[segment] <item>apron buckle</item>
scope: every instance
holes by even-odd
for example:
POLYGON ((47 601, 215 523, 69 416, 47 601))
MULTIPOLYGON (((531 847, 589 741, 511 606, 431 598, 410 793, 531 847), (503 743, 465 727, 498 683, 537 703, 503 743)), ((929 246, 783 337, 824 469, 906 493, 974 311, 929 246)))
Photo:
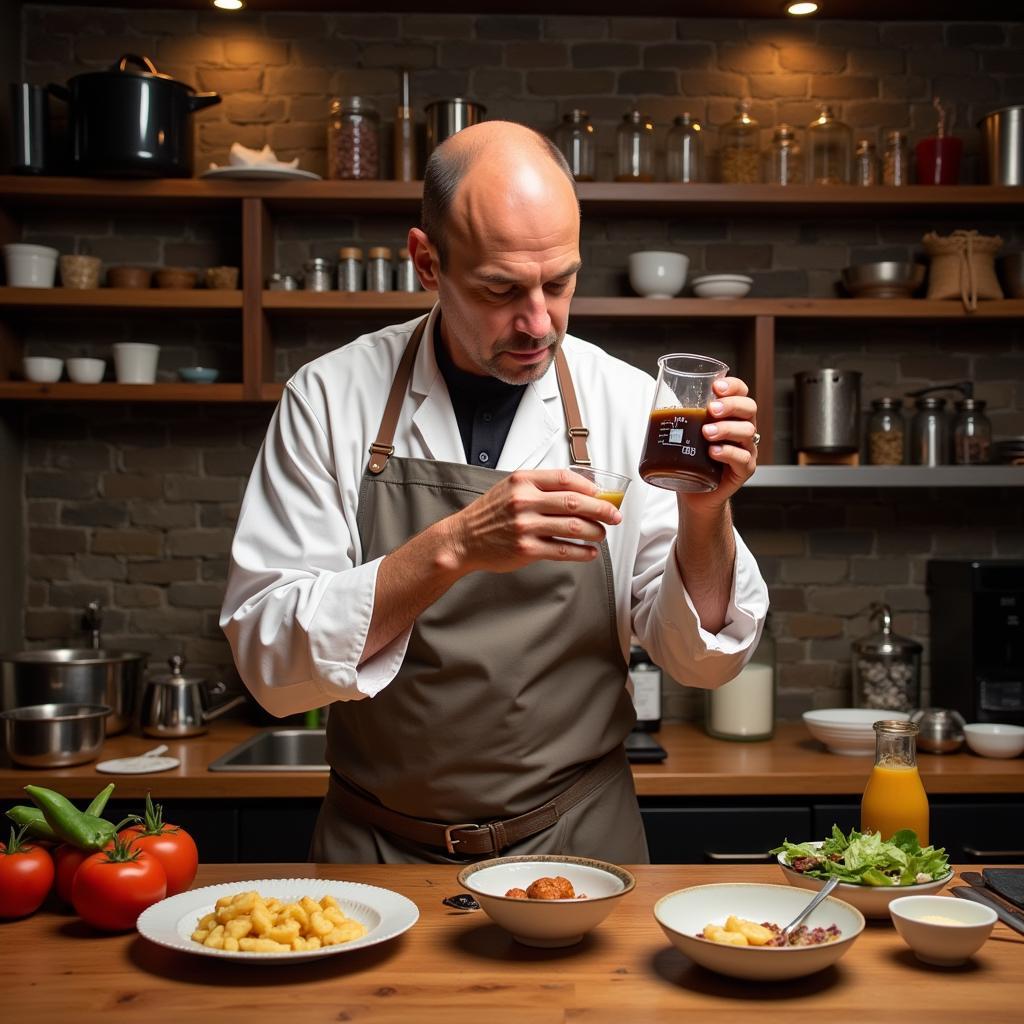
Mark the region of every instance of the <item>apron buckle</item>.
POLYGON ((457 853, 454 847, 462 840, 452 839, 452 832, 456 830, 473 829, 480 829, 479 825, 472 823, 462 823, 458 824, 449 825, 444 828, 444 839, 445 847, 448 853, 453 855, 457 853))

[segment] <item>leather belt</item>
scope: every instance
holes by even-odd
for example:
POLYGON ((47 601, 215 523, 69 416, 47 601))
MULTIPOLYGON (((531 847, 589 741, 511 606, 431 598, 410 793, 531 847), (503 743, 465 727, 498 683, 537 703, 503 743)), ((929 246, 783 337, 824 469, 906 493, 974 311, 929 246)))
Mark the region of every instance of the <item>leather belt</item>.
POLYGON ((419 844, 444 849, 450 854, 464 856, 494 854, 553 825, 570 809, 601 788, 622 766, 624 758, 623 749, 619 745, 591 765, 578 780, 553 799, 534 809, 509 819, 493 821, 482 825, 472 823, 444 824, 401 814, 362 796, 341 776, 332 769, 331 775, 336 784, 330 797, 337 806, 354 820, 419 844))

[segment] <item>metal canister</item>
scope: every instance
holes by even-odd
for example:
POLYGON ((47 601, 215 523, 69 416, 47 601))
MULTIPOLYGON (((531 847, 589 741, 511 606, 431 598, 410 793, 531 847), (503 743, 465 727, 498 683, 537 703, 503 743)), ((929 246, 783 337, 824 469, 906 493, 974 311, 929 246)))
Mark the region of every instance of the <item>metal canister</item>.
POLYGON ((290 291, 298 289, 298 283, 295 277, 289 274, 285 274, 278 272, 273 272, 267 280, 267 288, 271 291, 290 291))
POLYGON ((304 273, 303 290, 320 292, 332 290, 332 261, 322 257, 317 257, 306 261, 303 265, 304 273))
POLYGON ((794 375, 794 449, 802 452, 845 454, 859 451, 860 397, 860 372, 826 368, 818 370, 800 372, 794 375))
POLYGON ((392 290, 392 252, 390 248, 384 247, 372 247, 368 253, 368 260, 366 272, 366 291, 385 292, 392 290))
POLYGON ((988 183, 994 185, 1019 186, 1024 185, 1024 105, 1003 107, 991 112, 978 122, 978 127, 982 130, 985 161, 987 168, 988 183))
POLYGON ((407 292, 415 292, 421 289, 420 282, 415 270, 409 249, 403 247, 399 250, 396 276, 397 280, 396 287, 398 291, 407 292))
POLYGON ((357 247, 341 247, 339 251, 339 258, 337 270, 337 287, 340 292, 354 292, 363 290, 363 251, 357 247))
POLYGON ((437 100, 426 105, 426 122, 427 154, 428 158, 436 147, 446 139, 464 128, 474 125, 484 120, 487 108, 480 104, 462 97, 456 97, 449 99, 437 100))

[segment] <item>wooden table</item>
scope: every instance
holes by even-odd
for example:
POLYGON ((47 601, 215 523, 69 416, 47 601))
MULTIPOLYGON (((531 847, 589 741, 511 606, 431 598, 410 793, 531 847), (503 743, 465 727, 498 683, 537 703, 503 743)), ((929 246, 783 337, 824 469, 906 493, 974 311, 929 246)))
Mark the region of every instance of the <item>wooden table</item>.
MULTIPOLYGON (((633 773, 638 796, 663 797, 860 795, 872 764, 872 756, 852 757, 832 755, 808 735, 802 723, 779 723, 772 741, 739 743, 711 739, 694 723, 665 724, 656 737, 669 754, 664 764, 634 764, 633 773)), ((208 764, 255 733, 255 727, 240 720, 215 721, 205 736, 168 742, 168 754, 182 761, 178 769, 135 777, 98 774, 94 763, 54 770, 21 769, 0 758, 0 801, 20 801, 27 781, 49 786, 73 798, 91 797, 109 781, 116 781, 118 797, 137 798, 151 790, 159 800, 321 797, 326 790, 326 772, 208 772, 208 764)), ((954 755, 919 755, 919 767, 929 794, 984 793, 1024 793, 1024 759, 986 759, 965 751, 954 755)), ((107 740, 99 760, 142 754, 161 741, 125 733, 107 740)))
POLYGON ((201 868, 196 885, 269 877, 316 877, 361 881, 397 890, 413 900, 422 912, 418 924, 400 938, 380 946, 311 963, 261 968, 192 956, 155 946, 136 934, 100 935, 73 917, 44 910, 27 919, 0 925, 0 1015, 10 1022, 132 1020, 148 1023, 195 1020, 210 1024, 240 1020, 267 1022, 358 1021, 461 1024, 516 1022, 677 1022, 702 1019, 731 1024, 752 1013, 759 1024, 788 1024, 793 1020, 852 1021, 851 1014, 869 1014, 873 1023, 901 1019, 956 1024, 1018 1020, 1024 989, 1024 939, 999 922, 982 950, 963 968, 943 969, 920 964, 887 922, 871 923, 839 964, 808 978, 775 984, 745 982, 718 976, 691 963, 668 942, 651 915, 656 899, 680 887, 726 880, 780 882, 778 871, 765 867, 644 866, 634 869, 638 888, 578 946, 565 950, 536 950, 519 945, 480 912, 462 914, 443 906, 440 898, 459 892, 453 868, 298 865, 212 865, 201 868))

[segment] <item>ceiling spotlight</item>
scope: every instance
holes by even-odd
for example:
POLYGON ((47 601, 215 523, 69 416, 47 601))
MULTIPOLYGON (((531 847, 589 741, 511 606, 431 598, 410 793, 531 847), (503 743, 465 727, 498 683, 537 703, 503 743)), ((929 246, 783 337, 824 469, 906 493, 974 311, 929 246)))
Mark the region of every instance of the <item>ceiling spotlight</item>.
POLYGON ((804 16, 816 13, 819 9, 819 4, 814 2, 791 2, 786 4, 785 12, 792 16, 804 16))
POLYGON ((235 11, 242 9, 244 6, 244 0, 212 0, 213 5, 214 7, 222 10, 235 11))

